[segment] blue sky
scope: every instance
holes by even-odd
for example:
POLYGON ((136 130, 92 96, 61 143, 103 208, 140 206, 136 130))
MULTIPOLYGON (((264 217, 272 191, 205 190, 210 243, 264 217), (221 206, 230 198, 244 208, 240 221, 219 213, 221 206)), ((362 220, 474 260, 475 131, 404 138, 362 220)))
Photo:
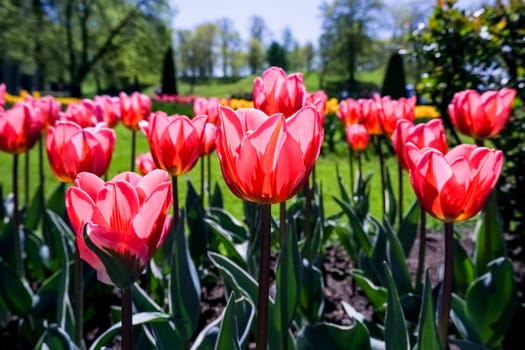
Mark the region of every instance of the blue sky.
MULTIPOLYGON (((211 22, 223 17, 231 18, 234 22, 236 29, 240 32, 243 39, 247 39, 247 34, 249 30, 249 18, 256 14, 264 19, 266 24, 270 31, 270 40, 281 41, 284 28, 289 27, 294 38, 302 44, 308 42, 317 43, 321 30, 320 6, 324 0, 195 0, 169 1, 178 10, 173 22, 175 29, 192 29, 202 23, 211 22)), ((470 7, 474 4, 480 4, 482 0, 460 0, 458 5, 470 7)), ((387 4, 407 3, 411 0, 383 0, 387 4)))

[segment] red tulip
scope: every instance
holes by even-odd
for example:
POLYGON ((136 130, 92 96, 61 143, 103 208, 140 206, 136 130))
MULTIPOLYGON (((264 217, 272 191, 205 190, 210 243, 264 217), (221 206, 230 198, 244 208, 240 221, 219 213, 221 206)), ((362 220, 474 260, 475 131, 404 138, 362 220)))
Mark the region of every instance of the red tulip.
POLYGON ((322 120, 324 120, 325 114, 326 105, 328 98, 327 94, 322 90, 306 94, 305 105, 313 105, 317 110, 322 120))
POLYGON ((168 174, 164 171, 156 169, 143 177, 137 174, 129 172, 120 174, 107 182, 90 173, 80 173, 75 180, 74 185, 66 191, 66 208, 72 226, 76 234, 76 241, 80 256, 84 260, 97 271, 97 277, 101 282, 123 288, 133 283, 140 275, 156 250, 164 241, 169 231, 171 220, 167 213, 172 203, 171 184, 168 174))
POLYGON ((350 126, 348 125, 356 124, 361 122, 361 103, 357 100, 348 98, 340 102, 338 108, 337 115, 342 122, 345 127, 350 126))
POLYGON ((135 164, 137 168, 141 174, 145 175, 152 171, 152 170, 157 169, 157 167, 153 158, 151 154, 151 152, 147 152, 136 157, 135 164))
POLYGON ((323 129, 321 121, 316 109, 311 106, 306 106, 287 119, 281 113, 269 117, 262 111, 255 109, 239 109, 235 111, 227 107, 221 107, 217 135, 217 151, 223 176, 227 185, 236 196, 249 201, 261 203, 276 203, 284 201, 293 196, 304 184, 318 156, 323 138, 323 129))
POLYGON ((208 116, 204 115, 199 115, 192 119, 192 122, 200 136, 200 155, 207 155, 211 153, 215 149, 216 145, 217 127, 209 121, 208 116))
POLYGON ((220 100, 217 98, 206 98, 198 97, 193 102, 193 106, 194 116, 203 115, 208 116, 208 122, 213 124, 217 124, 217 121, 219 112, 220 100))
POLYGON ((387 96, 376 100, 380 105, 380 110, 379 115, 382 131, 386 136, 390 137, 396 127, 397 121, 403 119, 413 122, 416 102, 416 96, 407 99, 405 98, 394 100, 387 96))
POLYGON ((429 147, 437 150, 444 154, 448 151, 448 146, 445 131, 441 119, 434 119, 426 123, 422 123, 414 125, 412 122, 405 119, 398 120, 396 128, 391 136, 392 144, 402 168, 404 169, 408 169, 410 160, 406 156, 406 150, 405 146, 409 141, 419 148, 429 147))
POLYGON ((5 106, 6 94, 6 87, 4 83, 0 84, 0 108, 3 108, 5 106))
POLYGON ((149 97, 141 93, 135 92, 129 96, 126 93, 122 92, 120 94, 120 113, 122 124, 129 129, 134 130, 139 130, 139 122, 143 120, 147 120, 151 112, 151 101, 149 97))
POLYGON ((95 127, 81 128, 78 124, 68 121, 58 121, 55 126, 48 129, 46 141, 46 148, 51 168, 56 177, 61 181, 72 183, 80 172, 89 172, 101 177, 106 172, 110 163, 114 149, 116 136, 114 131, 106 127, 104 123, 99 124, 95 127))
POLYGON ((65 111, 59 113, 60 117, 60 120, 73 122, 77 124, 83 128, 96 126, 95 125, 99 122, 93 112, 93 108, 88 101, 81 101, 83 102, 72 103, 68 104, 65 111))
POLYGON ((42 122, 40 114, 28 103, 23 102, 15 104, 12 108, 5 110, 0 110, 0 150, 13 154, 18 154, 23 153, 30 149, 35 144, 38 139, 42 129, 42 122))
POLYGON ((35 108, 38 108, 40 111, 40 115, 42 119, 43 126, 43 130, 47 132, 47 128, 55 123, 58 118, 61 111, 61 103, 56 100, 51 96, 44 96, 36 99, 28 95, 25 100, 35 108))
POLYGON ((487 91, 480 95, 476 90, 467 90, 456 93, 453 98, 452 102, 448 107, 448 112, 454 126, 463 134, 478 139, 490 138, 496 135, 502 130, 506 123, 510 114, 513 101, 517 91, 512 89, 504 88, 498 91, 487 91))
POLYGON ((197 161, 200 155, 200 142, 202 130, 198 130, 187 116, 181 115, 168 116, 165 112, 154 112, 150 118, 150 122, 142 122, 141 127, 148 139, 152 156, 159 168, 166 170, 172 175, 176 176, 184 174, 191 170, 197 161))
POLYGON ((466 144, 459 145, 444 155, 443 153, 433 148, 425 148, 421 149, 411 143, 406 143, 408 156, 415 162, 409 167, 410 180, 419 201, 426 211, 438 219, 447 222, 454 222, 469 219, 482 209, 487 198, 494 187, 501 172, 503 160, 503 155, 501 151, 491 150, 487 148, 466 144))
POLYGON ((93 111, 96 118, 99 122, 105 122, 108 127, 111 128, 115 127, 120 119, 120 99, 106 95, 102 95, 98 96, 95 96, 92 101, 94 111, 93 111))
POLYGON ((254 107, 262 111, 268 115, 272 115, 276 113, 282 113, 285 117, 289 117, 304 106, 306 91, 303 80, 303 75, 300 73, 291 74, 287 76, 285 71, 281 68, 277 67, 269 67, 262 75, 262 77, 258 77, 254 80, 253 89, 253 97, 254 107))
POLYGON ((368 146, 370 140, 370 136, 368 132, 365 127, 361 124, 353 124, 345 127, 346 137, 347 141, 352 150, 357 151, 364 151, 368 146))
POLYGON ((361 121, 368 131, 370 135, 382 135, 383 133, 380 117, 380 106, 376 98, 372 99, 362 99, 358 100, 360 105, 361 111, 361 121))

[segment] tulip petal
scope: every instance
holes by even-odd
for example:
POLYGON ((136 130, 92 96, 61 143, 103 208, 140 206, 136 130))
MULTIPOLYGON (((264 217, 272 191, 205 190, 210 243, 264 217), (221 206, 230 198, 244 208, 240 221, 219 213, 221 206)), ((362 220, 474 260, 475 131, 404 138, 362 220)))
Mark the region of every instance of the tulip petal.
POLYGON ((99 191, 96 201, 96 207, 93 217, 93 221, 107 228, 111 227, 112 231, 127 232, 129 229, 133 218, 139 210, 139 198, 133 186, 127 182, 123 181, 118 181, 114 182, 109 182, 99 191))
POLYGON ((171 185, 168 181, 158 185, 155 191, 151 195, 146 198, 133 220, 132 224, 135 235, 140 238, 146 240, 152 251, 154 250, 161 235, 164 224, 165 215, 171 204, 171 185))

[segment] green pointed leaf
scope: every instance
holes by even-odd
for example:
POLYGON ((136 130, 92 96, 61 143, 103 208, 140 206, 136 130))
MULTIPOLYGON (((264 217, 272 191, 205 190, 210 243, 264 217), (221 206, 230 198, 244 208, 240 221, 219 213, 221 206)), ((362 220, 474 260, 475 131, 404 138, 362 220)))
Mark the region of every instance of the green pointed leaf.
POLYGON ((47 208, 58 214, 59 216, 64 217, 66 214, 65 202, 64 197, 65 199, 66 183, 58 183, 57 187, 50 197, 47 204, 47 208))
POLYGON ((184 233, 184 213, 182 210, 174 235, 173 249, 171 265, 169 307, 176 329, 188 345, 197 325, 200 307, 200 294, 201 292, 200 283, 197 272, 189 253, 186 237, 184 233))
POLYGON ((235 246, 232 236, 230 232, 226 231, 224 227, 218 223, 212 220, 207 219, 206 221, 209 227, 211 233, 210 240, 212 244, 210 251, 217 251, 222 255, 226 256, 231 259, 236 263, 243 268, 246 268, 247 266, 246 258, 242 256, 235 246))
POLYGON ((350 196, 347 191, 341 175, 339 170, 338 163, 336 163, 336 171, 337 181, 339 188, 342 200, 342 202, 349 203, 351 202, 351 200, 350 196))
POLYGON ((36 230, 40 221, 41 217, 44 212, 44 208, 42 207, 44 199, 43 198, 44 194, 43 193, 42 186, 40 185, 35 193, 35 194, 28 209, 27 214, 25 226, 31 230, 36 230))
POLYGON ((210 203, 210 207, 217 208, 222 208, 224 207, 223 198, 220 186, 216 181, 215 184, 210 203))
POLYGON ((478 276, 486 272, 488 263, 493 260, 500 257, 507 257, 503 232, 503 223, 498 208, 495 191, 492 191, 486 204, 481 220, 479 221, 475 231, 475 252, 474 252, 476 271, 478 276))
POLYGON ((236 295, 244 295, 255 304, 257 302, 258 288, 258 284, 256 280, 244 270, 234 262, 226 257, 225 257, 213 252, 209 252, 208 255, 213 264, 220 270, 224 277, 227 287, 235 291, 236 295))
POLYGON ((321 271, 308 260, 303 258, 302 263, 302 277, 299 298, 299 305, 298 305, 300 314, 311 324, 316 323, 321 317, 324 306, 324 286, 323 277, 321 271))
POLYGON ((335 201, 339 204, 348 218, 350 223, 351 233, 353 236, 360 249, 363 249, 366 254, 369 255, 372 249, 372 244, 368 236, 365 232, 363 228, 363 224, 360 220, 355 212, 348 203, 343 202, 337 198, 333 197, 335 201))
POLYGON ((386 286, 388 291, 387 306, 385 321, 385 332, 386 350, 410 350, 410 347, 405 318, 401 306, 399 297, 395 283, 387 263, 384 263, 385 274, 387 282, 386 286))
POLYGON ((481 338, 480 343, 489 347, 498 348, 500 347, 504 337, 511 324, 517 305, 517 300, 513 274, 512 264, 507 258, 501 257, 490 262, 488 266, 488 271, 476 279, 471 285, 467 291, 465 299, 466 312, 472 324, 481 338))
POLYGON ((387 235, 387 251, 388 263, 395 281, 398 290, 401 295, 408 293, 412 291, 412 283, 408 269, 407 260, 397 236, 394 233, 388 222, 385 225, 385 231, 387 235))
POLYGON ((388 222, 393 224, 395 222, 396 218, 397 207, 396 200, 394 193, 388 168, 385 168, 385 186, 384 190, 385 194, 385 211, 388 222))
POLYGON ((231 214, 225 210, 221 208, 210 208, 209 213, 207 217, 207 222, 212 221, 217 223, 225 230, 230 233, 233 241, 238 244, 246 241, 249 237, 249 233, 246 227, 238 220, 231 214))
POLYGON ((460 335, 466 339, 470 339, 475 341, 479 341, 480 337, 477 333, 477 331, 469 318, 466 308, 465 300, 453 293, 452 298, 451 319, 460 335))
POLYGON ((299 333, 297 341, 297 349, 304 350, 333 349, 352 349, 367 350, 371 349, 370 344, 370 336, 365 326, 360 322, 355 319, 355 325, 348 327, 325 323, 321 323, 313 325, 307 325, 299 333))
POLYGON ((404 217, 399 229, 398 237, 403 249, 405 256, 409 256, 416 238, 418 230, 420 215, 427 215, 423 212, 422 214, 419 203, 416 199, 412 204, 404 217))
POLYGON ((67 333, 61 328, 56 327, 55 324, 47 327, 44 333, 36 345, 34 349, 43 350, 77 350, 78 348, 74 343, 67 333))
POLYGON ((383 310, 384 306, 387 301, 387 291, 385 287, 375 285, 372 281, 365 276, 362 270, 358 270, 354 269, 352 272, 352 276, 356 282, 363 291, 369 301, 372 305, 376 311, 383 310))
POLYGON ((425 279, 423 289, 423 300, 421 305, 421 309, 419 321, 419 327, 417 345, 417 349, 422 350, 442 350, 438 331, 435 322, 435 310, 432 295, 432 288, 427 269, 425 273, 425 279))
POLYGON ((480 344, 477 344, 467 340, 461 339, 455 339, 450 342, 456 345, 462 350, 491 350, 491 348, 486 347, 480 344))
POLYGON ((454 290, 459 296, 464 296, 466 291, 469 286, 474 280, 476 276, 474 275, 476 274, 474 265, 472 261, 458 240, 454 238, 454 266, 453 270, 454 290))
POLYGON ((10 311, 14 314, 20 316, 26 316, 32 309, 34 298, 33 294, 26 280, 17 275, 17 273, 8 265, 4 261, 0 260, 0 298, 10 311))
POLYGON ((223 312, 222 321, 217 341, 215 348, 217 350, 240 350, 239 336, 238 334, 237 323, 235 319, 235 295, 236 294, 232 293, 229 298, 225 309, 223 312))
POLYGON ((278 264, 276 270, 276 281, 275 312, 273 319, 276 325, 280 330, 282 335, 285 335, 281 342, 284 344, 287 340, 288 328, 295 315, 299 297, 299 292, 301 288, 301 272, 302 264, 299 252, 297 240, 297 233, 293 225, 289 225, 288 231, 278 259, 278 264))
POLYGON ((189 232, 189 236, 188 240, 190 253, 195 263, 199 265, 203 263, 208 246, 208 226, 204 220, 204 210, 202 206, 200 197, 195 190, 188 178, 187 185, 187 192, 185 205, 186 211, 186 216, 189 232))
MULTIPOLYGON (((152 312, 142 312, 133 315, 132 320, 133 327, 134 326, 146 324, 163 323, 169 322, 170 316, 162 313, 152 312)), ((120 321, 112 326, 108 329, 95 340, 92 344, 89 349, 92 350, 96 350, 101 349, 109 345, 114 337, 120 333, 122 325, 120 321)))

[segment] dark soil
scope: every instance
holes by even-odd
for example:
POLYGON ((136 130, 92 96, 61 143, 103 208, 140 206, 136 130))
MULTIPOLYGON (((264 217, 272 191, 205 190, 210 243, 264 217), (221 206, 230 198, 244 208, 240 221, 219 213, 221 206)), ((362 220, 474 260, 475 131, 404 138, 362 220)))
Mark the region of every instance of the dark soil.
MULTIPOLYGON (((351 325, 352 321, 343 308, 343 301, 353 306, 356 310, 364 315, 367 320, 373 320, 373 309, 361 289, 353 283, 351 276, 352 264, 346 251, 340 246, 332 244, 326 247, 323 264, 325 288, 324 292, 325 300, 324 310, 322 318, 324 321, 340 325, 351 325)), ((428 270, 433 286, 439 282, 444 259, 444 249, 443 234, 439 232, 427 233, 425 266, 428 270)), ((222 281, 217 284, 204 286, 202 296, 201 327, 219 317, 226 303, 222 281)), ((520 262, 524 259, 513 259, 517 286, 519 293, 519 299, 523 301, 523 295, 525 275, 525 265, 520 262)), ((413 279, 416 273, 419 241, 417 239, 407 261, 410 273, 413 279)), ((511 329, 505 343, 505 350, 520 349, 515 344, 520 344, 520 340, 514 339, 514 334, 521 335, 519 329, 515 332, 511 329)), ((474 245, 472 240, 468 235, 464 235, 460 245, 471 255, 474 245)), ((516 327, 524 324, 524 315, 518 314, 516 318, 516 327)), ((514 252, 508 251, 511 258, 518 258, 514 252)))

